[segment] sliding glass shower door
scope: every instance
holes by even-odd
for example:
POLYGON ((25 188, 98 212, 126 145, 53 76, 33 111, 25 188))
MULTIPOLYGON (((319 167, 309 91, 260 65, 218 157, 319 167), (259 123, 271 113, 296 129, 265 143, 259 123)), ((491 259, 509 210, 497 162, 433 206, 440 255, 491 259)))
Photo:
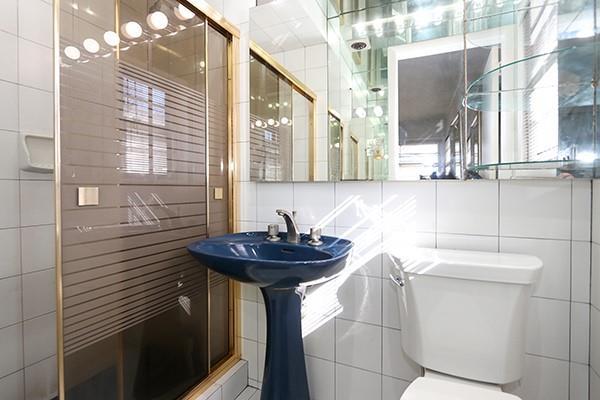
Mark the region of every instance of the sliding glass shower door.
POLYGON ((231 38, 202 15, 173 0, 93 0, 86 3, 62 0, 60 7, 60 156, 60 182, 61 264, 59 282, 62 323, 61 375, 65 400, 152 399, 175 399, 185 394, 209 375, 211 368, 229 356, 232 348, 230 314, 232 309, 229 280, 209 272, 190 257, 185 247, 190 242, 229 231, 228 110, 228 48, 231 38))

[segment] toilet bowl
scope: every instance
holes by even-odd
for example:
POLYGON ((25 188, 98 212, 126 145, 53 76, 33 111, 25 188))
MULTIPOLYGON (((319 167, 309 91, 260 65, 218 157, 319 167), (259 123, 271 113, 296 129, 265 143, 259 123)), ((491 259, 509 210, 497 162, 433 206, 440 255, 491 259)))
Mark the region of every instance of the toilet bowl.
POLYGON ((426 373, 410 384, 400 400, 519 400, 516 396, 501 391, 501 385, 517 381, 522 377, 525 348, 525 333, 528 305, 534 284, 538 281, 542 270, 542 262, 536 257, 526 255, 482 252, 417 248, 409 251, 396 250, 390 254, 395 264, 390 278, 396 283, 400 309, 402 348, 409 357, 423 367, 426 373))

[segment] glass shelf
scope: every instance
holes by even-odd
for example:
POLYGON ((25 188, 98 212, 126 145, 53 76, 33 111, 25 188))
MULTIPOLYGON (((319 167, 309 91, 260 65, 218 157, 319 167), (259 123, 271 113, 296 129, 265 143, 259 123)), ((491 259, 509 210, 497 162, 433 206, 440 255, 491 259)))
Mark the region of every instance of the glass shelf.
POLYGON ((592 162, 585 162, 577 160, 550 160, 542 161, 514 162, 491 164, 485 164, 469 167, 470 171, 478 174, 487 171, 495 172, 496 171, 516 171, 529 172, 541 171, 556 170, 556 175, 567 174, 574 177, 589 178, 600 176, 600 158, 592 162))
MULTIPOLYGON (((468 108, 477 111, 499 111, 503 112, 528 111, 532 103, 531 99, 548 99, 548 106, 563 108, 572 107, 590 106, 594 104, 595 89, 594 72, 594 56, 597 52, 597 46, 594 42, 568 47, 518 60, 493 69, 486 73, 469 85, 465 101, 468 108), (501 83, 502 89, 498 90, 501 83)), ((539 100, 535 104, 539 108, 539 100)))

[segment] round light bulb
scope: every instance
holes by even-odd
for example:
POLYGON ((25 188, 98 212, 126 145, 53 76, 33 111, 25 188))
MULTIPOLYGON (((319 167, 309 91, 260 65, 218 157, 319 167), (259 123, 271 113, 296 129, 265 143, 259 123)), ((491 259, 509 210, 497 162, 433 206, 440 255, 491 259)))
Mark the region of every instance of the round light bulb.
POLYGON ((72 46, 68 46, 64 48, 64 53, 69 59, 73 60, 77 60, 79 59, 81 54, 79 49, 76 47, 72 46))
POLYGON ((99 44, 96 40, 91 38, 88 38, 83 41, 83 46, 87 52, 94 54, 96 53, 100 50, 100 46, 99 44))
POLYGON ((373 108, 373 111, 376 117, 382 117, 384 113, 383 108, 381 106, 377 105, 373 108))
POLYGON ((117 33, 113 31, 108 31, 104 33, 103 38, 106 43, 110 46, 115 46, 119 45, 120 39, 117 33))
POLYGON ((355 115, 359 118, 365 118, 366 116, 366 112, 364 108, 362 107, 357 107, 355 110, 355 115))
POLYGON ((263 122, 261 120, 257 120, 255 124, 257 126, 255 127, 261 128, 263 126, 263 122))
POLYGON ((154 30, 160 30, 164 29, 168 26, 169 20, 168 22, 168 17, 164 13, 160 11, 156 11, 148 15, 146 20, 147 20, 148 25, 154 30))
POLYGON ((288 118, 284 116, 285 117, 282 117, 280 121, 281 121, 281 124, 287 125, 289 121, 289 118, 288 118))
POLYGON ((138 38, 142 35, 143 31, 141 26, 139 23, 132 21, 122 24, 121 31, 127 39, 134 39, 138 38))
POLYGON ((273 118, 269 118, 271 119, 268 119, 267 123, 269 124, 267 125, 273 126, 275 124, 275 120, 273 118))
POLYGON ((178 6, 174 8, 174 13, 178 19, 182 20, 183 21, 188 20, 194 17, 195 15, 194 13, 182 4, 179 4, 178 6))

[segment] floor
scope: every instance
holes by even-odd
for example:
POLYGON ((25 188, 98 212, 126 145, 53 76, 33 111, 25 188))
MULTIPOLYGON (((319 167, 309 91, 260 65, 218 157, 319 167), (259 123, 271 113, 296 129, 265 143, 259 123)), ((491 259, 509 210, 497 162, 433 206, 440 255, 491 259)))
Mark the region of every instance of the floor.
POLYGON ((238 400, 260 400, 261 391, 255 388, 249 386, 235 399, 238 400))

